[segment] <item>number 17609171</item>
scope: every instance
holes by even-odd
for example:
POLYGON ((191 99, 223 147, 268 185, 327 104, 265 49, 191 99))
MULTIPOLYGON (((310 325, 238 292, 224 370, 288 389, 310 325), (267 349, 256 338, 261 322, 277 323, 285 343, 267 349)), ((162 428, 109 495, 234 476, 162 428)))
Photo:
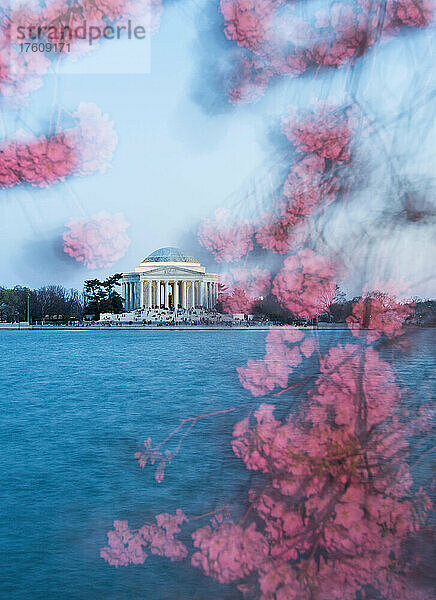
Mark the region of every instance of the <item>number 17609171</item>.
POLYGON ((70 52, 70 42, 48 43, 32 43, 28 42, 20 44, 20 51, 23 52, 70 52))

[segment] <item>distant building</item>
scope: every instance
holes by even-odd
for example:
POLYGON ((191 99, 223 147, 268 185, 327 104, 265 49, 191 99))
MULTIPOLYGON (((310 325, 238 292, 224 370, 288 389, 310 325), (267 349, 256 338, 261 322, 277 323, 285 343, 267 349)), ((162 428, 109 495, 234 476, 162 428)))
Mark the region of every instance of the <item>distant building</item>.
POLYGON ((219 275, 206 272, 206 268, 199 263, 195 258, 185 255, 179 248, 165 247, 155 251, 145 258, 135 269, 133 273, 124 273, 121 282, 125 311, 131 311, 141 309, 164 308, 175 308, 188 309, 196 307, 202 307, 206 309, 213 309, 218 299, 218 289, 219 275))

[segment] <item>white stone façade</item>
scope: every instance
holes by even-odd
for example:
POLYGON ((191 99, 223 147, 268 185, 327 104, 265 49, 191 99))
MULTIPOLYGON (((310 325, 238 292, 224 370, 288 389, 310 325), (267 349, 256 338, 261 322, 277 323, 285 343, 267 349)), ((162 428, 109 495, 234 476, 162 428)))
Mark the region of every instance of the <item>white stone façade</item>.
POLYGON ((132 273, 124 273, 121 282, 125 310, 128 311, 146 308, 180 308, 187 309, 197 307, 213 309, 218 299, 218 291, 219 275, 211 273, 207 273, 205 267, 191 257, 185 255, 179 250, 175 248, 162 248, 150 254, 132 273))

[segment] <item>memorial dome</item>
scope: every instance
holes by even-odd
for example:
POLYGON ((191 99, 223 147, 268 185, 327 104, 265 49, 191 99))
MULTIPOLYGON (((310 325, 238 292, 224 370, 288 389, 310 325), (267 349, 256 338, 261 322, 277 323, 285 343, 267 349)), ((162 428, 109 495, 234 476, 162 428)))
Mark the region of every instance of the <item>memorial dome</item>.
POLYGON ((198 261, 196 259, 183 253, 181 250, 175 247, 164 247, 156 250, 146 257, 143 262, 145 263, 154 262, 180 262, 195 263, 198 261))

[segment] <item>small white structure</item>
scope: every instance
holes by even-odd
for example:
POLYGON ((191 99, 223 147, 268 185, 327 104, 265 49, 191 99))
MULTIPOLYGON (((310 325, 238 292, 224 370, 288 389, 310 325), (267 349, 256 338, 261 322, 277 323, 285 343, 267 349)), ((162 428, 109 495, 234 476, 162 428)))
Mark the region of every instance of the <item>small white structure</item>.
POLYGON ((165 247, 155 251, 145 258, 135 269, 133 273, 124 273, 121 282, 125 310, 130 311, 148 309, 182 309, 187 310, 196 308, 213 309, 218 299, 218 286, 219 278, 217 274, 207 273, 205 267, 192 257, 185 255, 179 248, 165 247))

